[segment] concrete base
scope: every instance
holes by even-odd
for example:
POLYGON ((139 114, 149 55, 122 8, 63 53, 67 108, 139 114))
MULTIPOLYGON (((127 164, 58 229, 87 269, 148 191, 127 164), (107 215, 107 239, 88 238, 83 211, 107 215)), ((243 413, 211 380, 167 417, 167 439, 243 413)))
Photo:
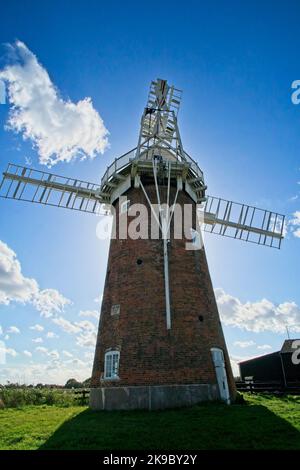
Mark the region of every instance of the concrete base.
POLYGON ((219 400, 219 393, 217 385, 205 384, 189 384, 187 385, 171 385, 149 386, 108 387, 94 388, 90 389, 90 408, 97 410, 128 410, 143 409, 154 410, 190 406, 204 401, 219 400))

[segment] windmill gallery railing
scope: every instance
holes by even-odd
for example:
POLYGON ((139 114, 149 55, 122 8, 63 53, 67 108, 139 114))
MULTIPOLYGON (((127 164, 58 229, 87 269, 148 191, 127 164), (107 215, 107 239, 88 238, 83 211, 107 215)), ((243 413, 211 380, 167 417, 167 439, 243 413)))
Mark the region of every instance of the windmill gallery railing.
MULTIPOLYGON (((135 158, 137 148, 135 148, 117 158, 113 161, 111 165, 108 166, 101 180, 101 188, 108 181, 109 181, 112 176, 128 166, 135 158)), ((184 151, 183 153, 185 161, 187 162, 195 174, 197 176, 203 179, 203 173, 196 162, 190 157, 188 153, 184 151)))

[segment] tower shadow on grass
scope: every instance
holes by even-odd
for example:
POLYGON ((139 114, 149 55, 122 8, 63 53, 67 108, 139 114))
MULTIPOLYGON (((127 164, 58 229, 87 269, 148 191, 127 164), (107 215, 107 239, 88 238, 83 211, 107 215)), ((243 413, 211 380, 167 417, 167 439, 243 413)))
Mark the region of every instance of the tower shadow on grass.
POLYGON ((200 449, 300 449, 300 432, 284 419, 278 416, 263 405, 239 405, 227 406, 220 404, 205 404, 186 409, 157 411, 99 411, 85 410, 65 423, 41 446, 39 450, 139 450, 153 450, 200 449))

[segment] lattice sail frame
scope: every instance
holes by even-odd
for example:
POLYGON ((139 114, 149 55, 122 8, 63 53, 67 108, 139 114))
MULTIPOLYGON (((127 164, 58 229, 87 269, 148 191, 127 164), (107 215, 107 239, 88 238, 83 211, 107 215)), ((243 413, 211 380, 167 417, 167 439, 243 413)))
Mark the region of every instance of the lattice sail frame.
POLYGON ((59 207, 97 214, 106 213, 107 209, 105 203, 101 197, 100 185, 72 178, 69 178, 43 171, 17 165, 10 163, 3 174, 3 178, 0 187, 0 197, 59 207))
POLYGON ((207 200, 203 206, 203 222, 202 227, 204 231, 220 235, 274 248, 280 248, 282 239, 284 238, 285 226, 285 215, 267 210, 244 204, 235 202, 212 196, 207 196, 207 200))
MULTIPOLYGON (((0 197, 48 205, 102 215, 108 215, 110 211, 110 206, 107 199, 107 193, 101 191, 103 186, 73 178, 68 178, 47 172, 13 164, 9 164, 0 185, 0 197)), ((280 248, 285 230, 285 216, 281 214, 251 206, 211 196, 207 196, 206 202, 199 206, 199 220, 204 231, 220 235, 274 248, 280 248)))

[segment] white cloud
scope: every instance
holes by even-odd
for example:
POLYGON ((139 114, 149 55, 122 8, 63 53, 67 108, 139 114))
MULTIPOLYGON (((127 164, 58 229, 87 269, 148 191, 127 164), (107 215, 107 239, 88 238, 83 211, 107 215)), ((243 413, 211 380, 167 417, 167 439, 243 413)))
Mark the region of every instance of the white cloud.
POLYGON ((60 356, 57 350, 52 350, 48 352, 48 356, 51 358, 56 360, 59 359, 60 356))
POLYGON ((101 303, 103 299, 103 294, 101 294, 95 298, 94 301, 95 303, 100 304, 101 304, 101 303))
POLYGON ((59 336, 55 333, 51 331, 49 332, 47 332, 46 337, 49 338, 53 339, 54 338, 58 338, 59 336))
POLYGON ((57 317, 59 318, 53 318, 53 320, 52 321, 57 325, 64 331, 70 334, 74 334, 80 332, 81 328, 74 323, 62 317, 57 317))
POLYGON ((269 331, 277 333, 285 333, 287 326, 292 327, 295 332, 300 330, 300 307, 294 302, 284 302, 277 305, 266 299, 255 302, 247 302, 243 303, 237 298, 228 294, 222 288, 216 288, 215 293, 220 313, 221 319, 225 325, 237 327, 254 332, 269 331))
POLYGON ((20 334, 20 332, 19 328, 18 328, 15 326, 10 326, 7 331, 8 333, 13 334, 20 334))
POLYGON ((87 331, 78 335, 76 339, 76 344, 82 347, 95 347, 97 334, 96 335, 96 330, 92 331, 87 331))
POLYGON ((297 211, 293 213, 293 218, 289 220, 288 224, 292 233, 296 238, 300 238, 300 211, 297 211))
POLYGON ((0 345, 0 355, 5 354, 11 355, 12 357, 16 357, 18 353, 12 348, 7 348, 1 345, 1 342, 0 345))
POLYGON ((300 227, 298 228, 293 231, 293 235, 297 238, 300 238, 300 227))
POLYGON ((0 304, 8 305, 13 301, 21 302, 23 303, 32 301, 34 296, 38 293, 38 283, 33 279, 27 278, 22 274, 20 262, 18 260, 14 251, 6 244, 0 240, 0 304))
POLYGON ((76 344, 82 347, 94 347, 96 342, 97 330, 96 326, 90 321, 85 320, 78 322, 72 322, 62 317, 58 317, 51 320, 64 331, 70 334, 77 334, 76 340, 76 344))
MULTIPOLYGON (((38 347, 37 346, 36 351, 41 353, 44 355, 48 356, 52 361, 57 361, 58 360, 60 356, 57 350, 50 350, 45 347, 38 347)), ((53 366, 54 362, 52 364, 53 366)))
POLYGON ((65 306, 71 303, 71 301, 67 299, 55 289, 45 289, 40 291, 34 296, 33 303, 36 308, 41 314, 42 316, 49 317, 56 313, 60 313, 64 310, 65 306))
POLYGON ((91 376, 92 363, 82 362, 83 361, 72 363, 68 360, 64 361, 50 359, 45 355, 46 362, 41 363, 27 364, 22 367, 21 371, 19 367, 9 366, 0 368, 0 383, 4 383, 8 380, 13 383, 17 382, 21 384, 26 376, 26 383, 31 383, 35 384, 39 383, 60 384, 65 384, 68 379, 72 377, 79 381, 82 381, 91 376))
POLYGON ((0 72, 0 78, 6 81, 9 101, 12 106, 8 122, 8 127, 16 132, 22 133, 24 139, 29 139, 38 152, 40 163, 51 166, 60 161, 70 162, 79 156, 83 158, 89 157, 93 158, 98 154, 104 152, 108 145, 107 137, 108 133, 100 116, 94 108, 90 97, 74 103, 69 100, 65 101, 59 96, 59 92, 51 80, 46 70, 39 63, 35 55, 20 40, 10 47, 14 50, 15 62, 0 72))
POLYGON ((267 350, 272 349, 272 346, 267 344, 263 344, 265 345, 261 345, 257 346, 257 349, 262 350, 267 350))
POLYGON ((234 342, 234 346, 237 346, 241 348, 245 348, 250 347, 255 345, 255 342, 251 340, 247 341, 236 341, 234 342))
POLYGON ((64 350, 62 352, 64 356, 71 358, 73 357, 73 354, 68 351, 64 350))
POLYGON ((43 331, 44 329, 45 328, 41 325, 37 324, 34 325, 29 327, 31 330, 38 331, 43 331))
POLYGON ((26 350, 25 351, 24 349, 23 354, 28 357, 32 357, 32 353, 30 351, 26 350))
POLYGON ((3 333, 3 330, 1 324, 0 326, 0 335, 4 334, 3 333))
POLYGON ((79 365, 84 366, 85 363, 79 359, 77 358, 73 358, 75 359, 72 359, 71 363, 75 365, 79 365))
POLYGON ((75 325, 79 327, 81 330, 88 331, 95 331, 95 326, 91 321, 85 320, 84 321, 76 322, 75 321, 75 325))
POLYGON ((90 351, 86 351, 84 354, 84 358, 90 361, 92 361, 94 357, 94 353, 90 351))
POLYGON ((84 317, 91 317, 97 319, 99 318, 99 312, 96 310, 88 310, 84 311, 80 311, 79 313, 79 316, 84 317))
POLYGON ((48 352, 48 349, 44 347, 36 347, 36 351, 45 354, 48 352))
POLYGON ((39 338, 32 339, 32 342, 37 343, 43 343, 43 339, 39 337, 39 338))
POLYGON ((12 302, 31 303, 40 312, 42 316, 48 317, 63 311, 65 306, 72 303, 67 299, 55 289, 48 289, 40 290, 36 280, 25 277, 22 272, 20 263, 14 251, 6 244, 0 240, 0 304, 8 305, 12 302))

